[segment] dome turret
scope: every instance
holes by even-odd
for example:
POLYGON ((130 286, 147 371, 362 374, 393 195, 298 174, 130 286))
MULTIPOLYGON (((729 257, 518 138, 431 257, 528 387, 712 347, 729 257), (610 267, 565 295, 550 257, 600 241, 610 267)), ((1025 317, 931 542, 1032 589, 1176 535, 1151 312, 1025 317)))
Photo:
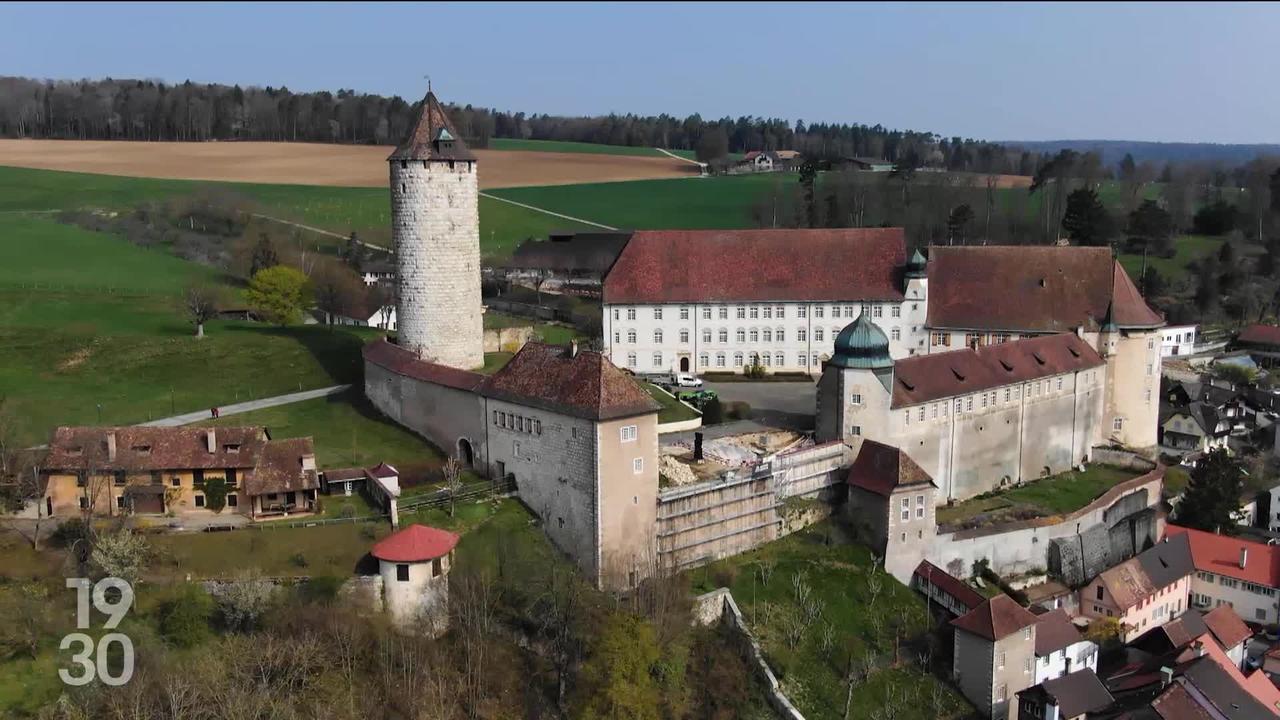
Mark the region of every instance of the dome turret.
POLYGON ((854 369, 877 369, 890 368, 894 365, 889 352, 889 340, 883 330, 870 320, 868 313, 864 312, 836 336, 834 354, 829 363, 838 367, 854 369))
POLYGON ((927 260, 918 248, 913 253, 905 268, 905 275, 908 279, 917 278, 923 278, 927 277, 927 260))

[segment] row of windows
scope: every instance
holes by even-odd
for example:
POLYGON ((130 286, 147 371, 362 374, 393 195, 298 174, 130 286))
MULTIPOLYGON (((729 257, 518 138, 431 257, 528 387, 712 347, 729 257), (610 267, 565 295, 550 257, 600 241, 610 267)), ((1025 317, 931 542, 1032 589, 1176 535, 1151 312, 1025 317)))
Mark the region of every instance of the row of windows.
MULTIPOLYGON (((225 502, 227 507, 234 508, 238 507, 238 496, 234 493, 230 493, 225 496, 225 502)), ((196 494, 194 497, 194 505, 198 508, 204 508, 206 505, 206 497, 202 494, 196 494)), ((126 509, 126 498, 123 494, 116 497, 116 508, 122 510, 126 509)), ((87 497, 81 496, 79 499, 79 508, 82 510, 87 510, 89 506, 89 501, 87 497)))
POLYGON ((1220 576, 1205 572, 1197 572, 1197 577, 1202 580, 1210 584, 1216 583, 1228 588, 1235 589, 1239 588, 1252 593, 1262 595, 1268 597, 1275 597, 1277 593, 1276 589, 1253 583, 1220 576))
MULTIPOLYGON (((954 411, 957 415, 962 412, 973 412, 975 408, 975 397, 980 410, 1020 400, 1024 386, 1028 398, 1046 395, 1054 390, 1061 391, 1064 387, 1064 377, 1059 377, 1054 380, 1042 380, 1022 386, 1005 387, 1003 391, 997 390, 954 399, 954 411)), ((927 419, 937 419, 941 407, 941 416, 946 417, 948 413, 948 402, 925 405, 903 411, 904 425, 910 425, 914 418, 916 422, 923 422, 927 419)), ((862 399, 860 394, 854 392, 849 400, 852 405, 861 405, 862 399)))
MULTIPOLYGON (((731 367, 740 368, 750 365, 759 365, 763 367, 787 367, 787 353, 780 352, 772 353, 767 352, 753 353, 736 352, 731 354, 721 352, 713 354, 701 352, 698 356, 698 367, 703 368, 720 368, 731 367)), ((795 353, 796 367, 820 367, 822 358, 817 354, 795 353)), ((661 352, 653 352, 651 358, 653 368, 665 369, 667 357, 661 352)), ((626 367, 635 369, 639 367, 637 353, 631 352, 626 355, 626 367)))
MULTIPOLYGON (((733 316, 739 319, 783 319, 786 315, 786 305, 740 305, 732 307, 733 316)), ((855 309, 859 312, 870 312, 873 318, 881 318, 884 314, 884 305, 861 304, 863 305, 847 304, 849 305, 831 305, 829 309, 831 318, 855 318, 855 309)), ((731 310, 730 306, 719 306, 714 309, 714 315, 719 319, 729 319, 731 310)), ((828 308, 824 305, 813 306, 813 316, 817 318, 825 318, 828 308)), ((809 305, 796 306, 795 316, 802 319, 808 317, 809 305)), ((679 319, 688 320, 690 316, 690 307, 681 306, 676 309, 679 319)), ((655 320, 664 320, 664 307, 653 307, 651 317, 655 320)), ((701 310, 701 318, 705 320, 713 319, 713 307, 703 306, 701 310)), ((889 316, 895 318, 901 317, 901 305, 889 305, 889 316)), ((625 308, 626 320, 637 320, 637 308, 625 308)), ((621 320, 624 312, 621 308, 613 308, 613 320, 621 320)))
MULTIPOLYGON (((901 498, 900 515, 900 520, 904 522, 911 520, 911 498, 907 497, 901 498)), ((917 495, 915 500, 915 517, 922 520, 925 516, 925 495, 917 495)))
MULTIPOLYGON (((734 339, 738 344, 764 342, 786 342, 787 333, 785 328, 739 328, 734 333, 734 339)), ((726 328, 714 329, 704 328, 701 332, 701 341, 705 344, 713 343, 713 337, 721 344, 729 343, 730 331, 726 328)), ((614 331, 613 342, 619 345, 625 335, 627 344, 636 344, 639 335, 635 329, 614 331)), ((826 338, 826 330, 821 327, 813 328, 813 340, 822 343, 826 338)), ((653 343, 660 344, 664 342, 666 335, 663 329, 655 329, 652 334, 653 343)), ((808 329, 804 327, 796 328, 796 340, 800 342, 808 342, 808 329)), ((684 344, 690 343, 690 331, 682 328, 678 333, 679 343, 684 344)), ((896 341, 901 339, 901 327, 890 327, 890 338, 896 341)), ((833 326, 830 330, 830 337, 834 339, 842 328, 833 326)))
MULTIPOLYGON (((965 333, 964 347, 975 348, 987 345, 999 344, 1009 342, 1018 338, 1017 334, 1007 333, 965 333)), ((930 342, 932 347, 950 347, 952 343, 952 331, 936 331, 931 333, 931 338, 930 342)))
POLYGON ((541 435, 541 422, 537 419, 496 410, 492 413, 494 426, 518 432, 534 435, 541 435))
MULTIPOLYGON (((228 469, 215 471, 223 475, 217 475, 206 478, 203 469, 192 470, 193 486, 202 487, 207 481, 218 480, 224 480, 229 488, 237 488, 238 474, 235 468, 228 469)), ((128 473, 124 471, 112 471, 112 484, 117 487, 125 487, 128 483, 128 473)), ((164 485, 163 473, 159 471, 149 471, 150 485, 164 485)), ((81 488, 86 487, 88 482, 88 474, 84 471, 76 471, 76 487, 81 488)), ((170 478, 170 486, 175 487, 182 487, 182 480, 179 476, 175 475, 170 478)))

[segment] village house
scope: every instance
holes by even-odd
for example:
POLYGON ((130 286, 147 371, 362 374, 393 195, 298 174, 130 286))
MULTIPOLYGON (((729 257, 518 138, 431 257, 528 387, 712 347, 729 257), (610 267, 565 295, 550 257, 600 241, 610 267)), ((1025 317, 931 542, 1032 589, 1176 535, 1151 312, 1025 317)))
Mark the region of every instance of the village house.
POLYGON ((1169 411, 1161 424, 1161 450, 1172 455, 1200 455, 1216 449, 1227 449, 1232 429, 1231 418, 1222 415, 1210 404, 1196 401, 1183 408, 1169 411))
POLYGON ((1161 354, 1163 358, 1191 355, 1195 352, 1195 347, 1199 329, 1198 325, 1165 326, 1161 331, 1161 354))
POLYGON ((1278 603, 1280 588, 1280 547, 1248 540, 1170 525, 1166 536, 1184 539, 1189 545, 1194 574, 1191 583, 1191 605, 1202 610, 1213 609, 1224 605, 1229 606, 1245 621, 1260 624, 1274 624, 1280 621, 1280 607, 1278 603))
POLYGON ((211 514, 224 508, 251 518, 313 510, 319 483, 311 438, 273 440, 263 427, 221 427, 213 428, 132 426, 128 427, 59 427, 54 431, 41 471, 44 513, 51 516, 70 516, 90 512, 97 515, 153 514, 211 514))
POLYGON ((862 172, 891 172, 894 167, 894 163, 888 160, 865 157, 847 157, 839 160, 839 166, 843 169, 862 172))
POLYGON ((1237 668, 1243 668, 1246 654, 1246 646, 1253 633, 1229 605, 1222 605, 1205 614, 1194 608, 1190 608, 1175 619, 1140 636, 1130 644, 1131 651, 1138 651, 1153 657, 1163 657, 1183 650, 1199 639, 1206 637, 1212 638, 1237 668))
POLYGON ((1018 693, 1034 684, 1035 672, 1036 617, 1007 595, 1001 594, 986 601, 970 612, 952 621, 955 631, 953 679, 961 691, 984 717, 1002 720, 1010 715, 1011 706, 1016 709, 1015 699, 1018 693))
POLYGON ((448 589, 448 576, 453 564, 454 550, 460 538, 451 532, 418 524, 412 524, 388 536, 373 546, 369 554, 378 560, 384 606, 395 625, 403 629, 424 630, 431 636, 438 636, 447 630, 449 622, 448 589))
POLYGON ((598 297, 605 277, 616 261, 633 233, 627 232, 553 232, 546 240, 528 239, 519 245, 502 267, 503 276, 510 281, 556 289, 562 293, 598 297))
POLYGON ((867 439, 901 449, 939 485, 938 501, 961 500, 997 488, 1067 470, 1086 461, 1103 434, 1103 408, 1107 371, 1104 360, 1082 339, 1069 333, 892 360, 889 339, 868 317, 862 315, 837 336, 834 356, 827 362, 818 389, 816 435, 819 441, 840 439, 852 444, 867 439))
POLYGON ((1081 589, 1079 605, 1082 616, 1090 618, 1115 618, 1120 624, 1122 641, 1128 642, 1152 628, 1169 622, 1189 607, 1193 566, 1190 546, 1185 537, 1167 535, 1164 539, 1138 555, 1104 571, 1081 589))
POLYGON ((1126 664, 1106 679, 1106 684, 1115 699, 1115 709, 1123 712, 1110 717, 1179 720, 1183 718, 1222 718, 1226 720, 1250 720, 1280 716, 1280 691, 1262 670, 1245 675, 1234 660, 1227 655, 1210 633, 1205 633, 1169 653, 1126 664))
POLYGON ((981 594, 964 582, 956 578, 927 560, 922 560, 913 572, 909 586, 921 593, 933 603, 944 609, 954 618, 968 613, 983 603, 985 599, 981 594))
POLYGON ((1262 324, 1252 324, 1240 331, 1230 345, 1231 349, 1244 350, 1258 366, 1266 368, 1274 367, 1280 357, 1280 327, 1262 324))
POLYGON ((1065 675, 1042 681, 1018 694, 1018 720, 1082 720, 1093 713, 1105 710, 1113 705, 1114 699, 1092 669, 1081 669, 1065 675))
POLYGON ((1036 661, 1034 682, 1041 683, 1085 669, 1096 671, 1099 648, 1097 644, 1084 638, 1064 610, 1058 609, 1039 615, 1036 624, 1035 657, 1036 661))
POLYGON ((396 277, 396 266, 394 258, 380 254, 378 256, 364 261, 360 263, 360 271, 363 282, 368 287, 380 284, 393 285, 396 277))

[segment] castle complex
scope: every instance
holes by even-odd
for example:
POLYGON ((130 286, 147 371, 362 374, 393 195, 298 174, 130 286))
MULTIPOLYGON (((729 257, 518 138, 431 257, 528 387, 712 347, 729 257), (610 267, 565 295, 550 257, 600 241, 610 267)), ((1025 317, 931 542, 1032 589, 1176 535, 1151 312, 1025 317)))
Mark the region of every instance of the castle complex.
MULTIPOLYGON (((1001 548, 979 537, 941 546, 932 507, 1091 461, 1098 445, 1117 445, 1143 451, 1156 446, 1161 317, 1149 308, 1107 248, 951 247, 907 254, 902 229, 639 231, 625 235, 602 283, 603 352, 529 342, 500 371, 484 376, 479 254, 477 161, 430 92, 406 140, 389 156, 393 230, 398 266, 398 342, 377 341, 364 348, 366 395, 385 415, 419 433, 481 475, 512 479, 521 498, 540 519, 549 538, 600 587, 629 588, 660 564, 687 567, 767 542, 782 533, 781 501, 794 495, 826 499, 842 498, 850 466, 868 446, 875 453, 853 469, 850 516, 887 555, 901 556, 885 566, 902 579, 924 556, 944 564, 985 556, 997 567, 1044 564, 1044 546, 1001 548), (659 489, 658 404, 619 365, 639 371, 744 371, 749 365, 818 377, 815 439, 696 485, 659 489)), ((1085 528, 1061 528, 1072 538, 1085 528)))

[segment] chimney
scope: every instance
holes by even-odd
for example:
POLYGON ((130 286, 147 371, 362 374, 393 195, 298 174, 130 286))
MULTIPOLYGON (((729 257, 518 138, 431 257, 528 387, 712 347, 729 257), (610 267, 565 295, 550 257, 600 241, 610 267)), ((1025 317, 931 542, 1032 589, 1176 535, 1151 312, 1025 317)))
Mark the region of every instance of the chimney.
POLYGON ((115 432, 113 431, 107 433, 106 438, 107 458, 109 462, 115 462, 116 460, 117 440, 115 432))
POLYGON ((578 342, 575 338, 569 341, 568 356, 571 359, 576 357, 578 353, 578 342))
POLYGON ((207 452, 211 454, 215 453, 216 449, 216 437, 215 430, 211 428, 207 431, 206 438, 207 452))
POLYGON ((1172 682, 1173 676, 1173 668, 1165 666, 1160 667, 1161 679, 1161 687, 1167 687, 1172 682))
POLYGON ((1239 567, 1243 570, 1246 566, 1247 558, 1247 547, 1242 546, 1240 550, 1239 563, 1239 567))

